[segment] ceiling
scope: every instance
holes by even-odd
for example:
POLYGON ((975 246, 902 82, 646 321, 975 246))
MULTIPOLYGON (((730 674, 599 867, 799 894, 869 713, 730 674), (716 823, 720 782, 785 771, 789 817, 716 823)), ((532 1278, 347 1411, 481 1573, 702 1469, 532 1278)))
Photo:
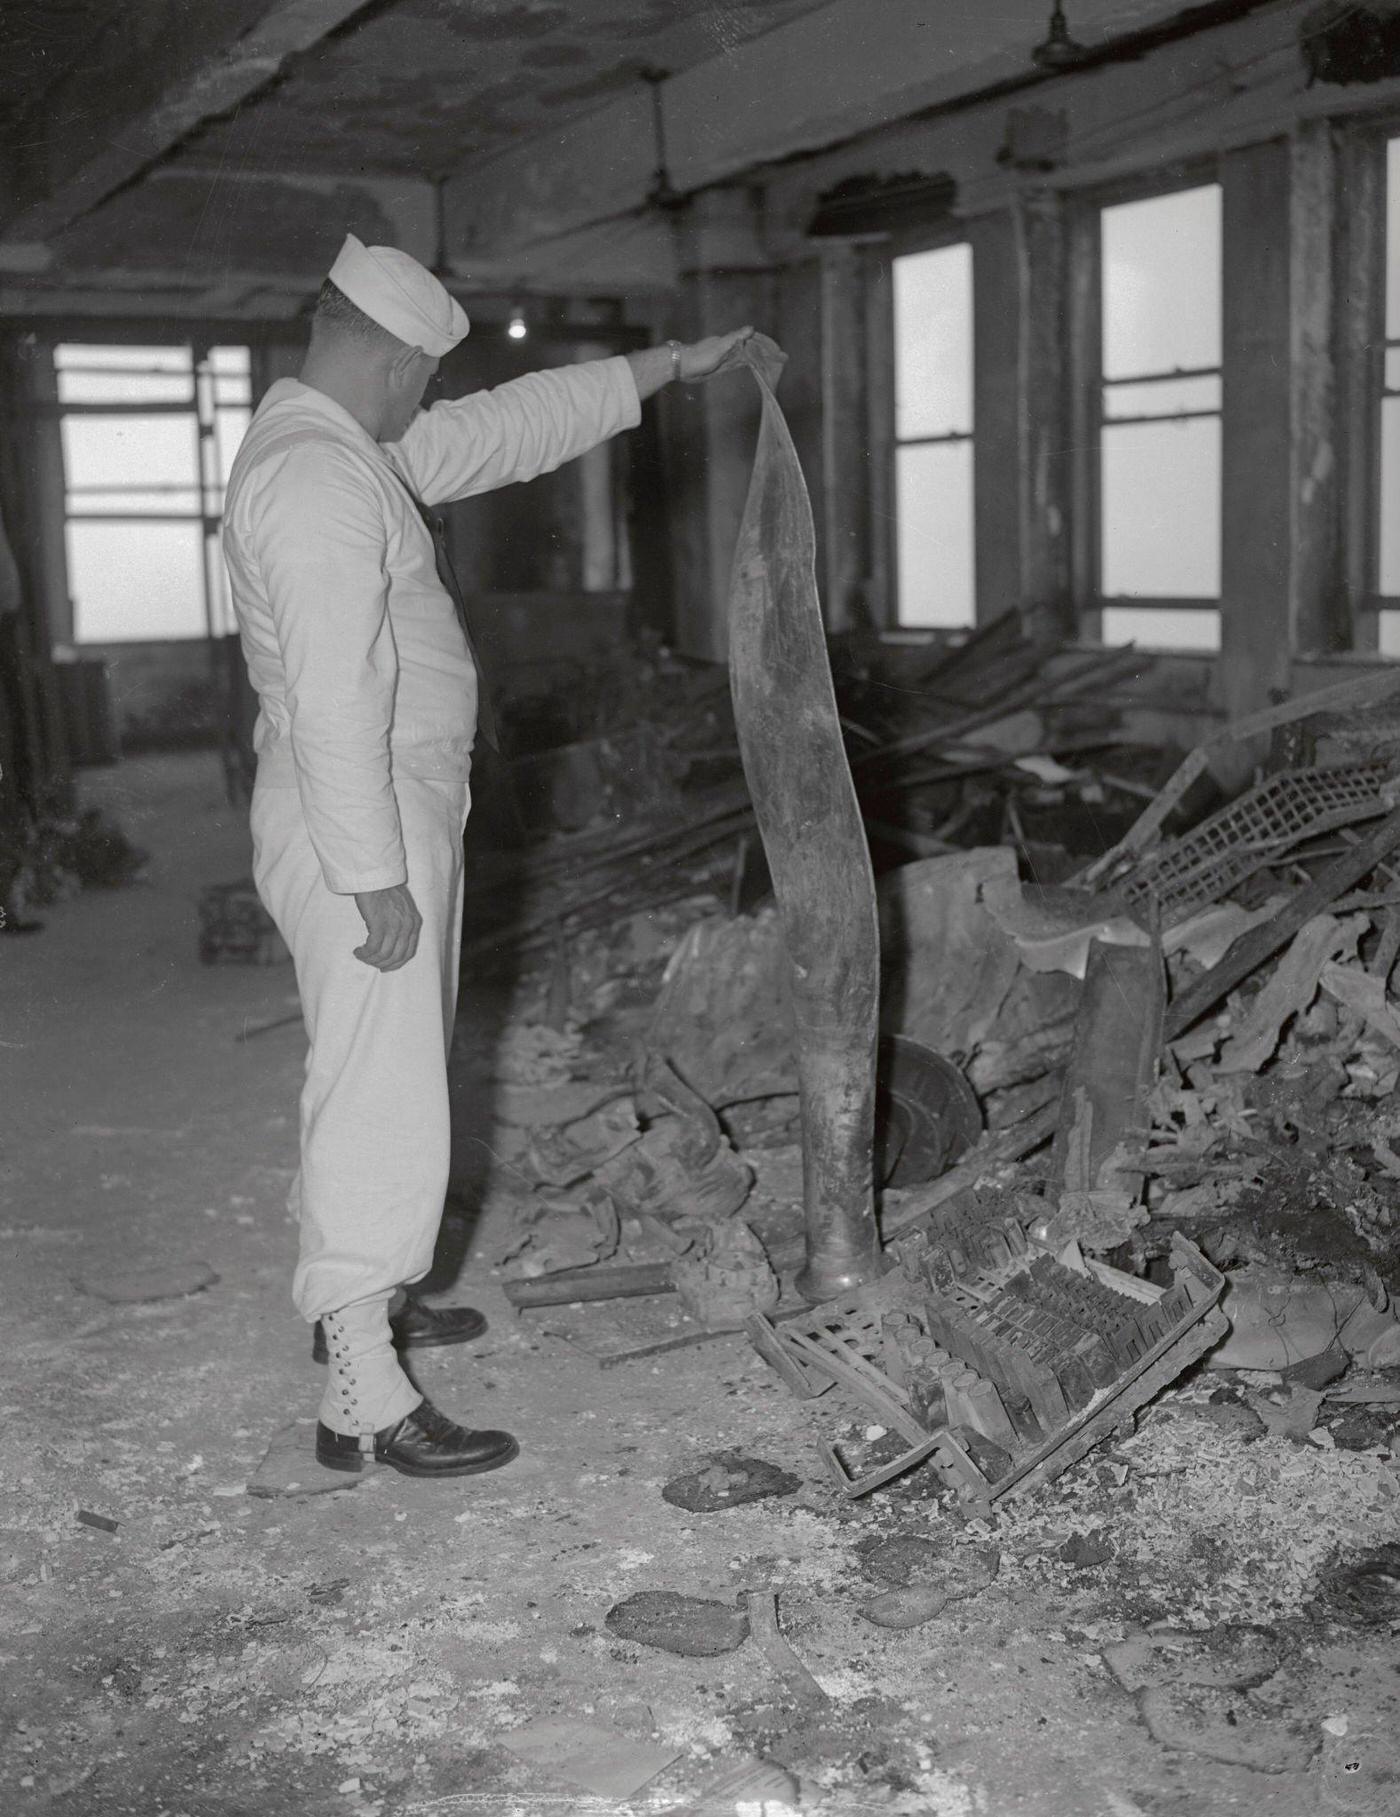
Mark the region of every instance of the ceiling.
MULTIPOLYGON (((494 0, 0 0, 0 254, 0 274, 33 297, 78 281, 137 291, 156 268, 169 291, 201 291, 249 272, 292 293, 347 228, 433 256, 443 239, 430 181, 456 176, 470 185, 529 146, 566 163, 574 184, 619 190, 629 161, 649 184, 655 153, 644 72, 667 72, 665 110, 673 164, 702 139, 712 162, 762 140, 764 123, 811 103, 814 144, 844 123, 843 108, 864 106, 876 121, 1030 67, 1029 52, 1045 32, 1050 0, 494 0), (596 123, 580 141, 575 124, 587 116, 596 123)), ((1186 10, 1180 0, 1069 0, 1070 23, 1091 44, 1186 10)), ((1212 0, 1196 12, 1221 12, 1230 0, 1212 0)), ((1238 0, 1239 13, 1268 1, 1238 0)))
POLYGON ((199 159, 236 159, 248 166, 336 174, 351 168, 434 177, 448 174, 466 157, 476 156, 594 106, 639 82, 643 68, 678 72, 717 56, 778 25, 825 4, 825 0, 734 0, 698 7, 690 0, 567 0, 402 0, 379 8, 321 44, 251 109, 236 118, 209 124, 186 147, 199 159))
MULTIPOLYGON (((445 175, 462 162, 590 108, 640 81, 643 68, 676 73, 733 50, 777 25, 819 8, 828 0, 724 0, 698 7, 693 0, 381 0, 364 6, 340 27, 290 61, 279 77, 228 115, 200 126, 182 141, 181 152, 203 164, 222 161, 247 169, 325 174, 445 175)), ((0 5, 0 114, 42 111, 45 92, 70 69, 102 54, 104 27, 143 5, 141 0, 5 0, 0 5)), ((247 14, 246 0, 195 0, 213 24, 221 11, 247 14)))
POLYGON ((15 120, 88 51, 106 20, 117 12, 122 0, 0 0, 0 40, 4 53, 0 58, 0 117, 15 120))

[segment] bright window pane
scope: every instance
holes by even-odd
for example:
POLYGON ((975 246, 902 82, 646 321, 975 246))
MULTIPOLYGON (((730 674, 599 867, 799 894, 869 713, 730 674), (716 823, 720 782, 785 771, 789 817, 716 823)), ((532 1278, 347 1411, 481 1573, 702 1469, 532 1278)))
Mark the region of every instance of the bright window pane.
POLYGON ((1106 596, 1213 598, 1220 592, 1220 420, 1198 419, 1181 422, 1104 427, 1101 433, 1102 568, 1101 593, 1106 596))
POLYGON ((1400 397, 1386 397, 1381 404, 1381 439, 1379 541, 1379 590, 1384 596, 1400 596, 1400 397))
POLYGON ((192 383, 189 375, 122 372, 89 372, 60 370, 58 374, 58 397, 61 404, 115 404, 188 403, 192 397, 192 383))
POLYGON ((972 443, 958 442, 897 448, 896 453, 896 486, 899 622, 905 626, 960 627, 974 623, 972 443))
POLYGON ((88 488, 110 489, 123 487, 153 489, 180 488, 188 502, 166 505, 166 509, 199 509, 196 487, 198 478, 196 420, 192 414, 148 416, 66 416, 61 425, 67 483, 74 505, 83 505, 82 495, 88 488))
POLYGON ((64 404, 87 403, 98 404, 127 403, 132 404, 185 402, 192 399, 192 375, 190 349, 181 346, 131 347, 66 343, 54 349, 59 401, 64 404))
POLYGON ((1384 367, 1384 383, 1387 390, 1400 392, 1400 346, 1386 349, 1384 367))
POLYGON ((167 372, 189 372, 191 365, 190 348, 186 345, 129 346, 103 343, 96 344, 64 343, 55 348, 55 363, 59 370, 69 367, 98 367, 108 370, 137 370, 167 372))
POLYGON ((1400 138, 1389 140, 1387 151, 1387 226, 1386 339, 1400 341, 1400 138))
POLYGON ((896 441, 972 431, 972 255, 970 246, 961 244, 895 259, 893 269, 896 386, 896 441))
POLYGON ((1103 377, 1109 379, 1218 366, 1221 359, 1221 190, 1214 184, 1105 209, 1101 217, 1103 377))
POLYGON ((1102 615, 1102 641, 1107 645, 1133 644, 1146 649, 1218 651, 1220 647, 1220 614, 1218 610, 1199 610, 1162 608, 1106 607, 1102 615))
POLYGON ((74 640, 85 643, 200 638, 206 635, 203 574, 204 540, 200 524, 111 524, 71 522, 66 526, 69 585, 74 604, 74 640))
POLYGON ((1378 613, 1378 654, 1391 657, 1400 656, 1400 611, 1390 610, 1383 610, 1378 613))
POLYGON ((1222 404, 1222 381, 1218 375, 1153 383, 1117 384, 1104 388, 1104 413, 1109 418, 1148 416, 1168 417, 1179 412, 1220 411, 1222 404))

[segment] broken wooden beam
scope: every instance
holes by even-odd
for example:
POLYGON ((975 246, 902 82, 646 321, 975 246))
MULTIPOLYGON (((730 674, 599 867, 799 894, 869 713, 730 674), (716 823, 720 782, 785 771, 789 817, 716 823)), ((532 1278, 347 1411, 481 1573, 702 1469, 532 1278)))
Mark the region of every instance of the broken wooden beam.
POLYGON ((1217 964, 1198 979, 1169 1006, 1165 1019, 1164 1039, 1174 1041, 1260 965, 1287 944, 1308 920, 1323 911, 1371 872, 1400 844, 1400 808, 1391 812, 1368 837, 1359 842, 1298 891, 1273 919, 1240 935, 1217 964))
POLYGON ((535 1277, 505 1281, 502 1285, 507 1300, 517 1310, 653 1295, 675 1291, 671 1263, 624 1264, 563 1270, 535 1277))

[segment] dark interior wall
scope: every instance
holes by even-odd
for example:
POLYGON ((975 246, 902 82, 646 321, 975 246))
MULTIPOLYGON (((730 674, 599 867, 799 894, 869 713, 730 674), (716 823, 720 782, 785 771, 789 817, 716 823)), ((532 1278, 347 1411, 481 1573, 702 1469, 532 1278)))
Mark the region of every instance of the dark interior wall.
POLYGON ((230 714, 226 676, 219 659, 218 647, 205 639, 80 646, 77 655, 82 660, 102 663, 107 675, 107 692, 121 749, 128 752, 214 744, 222 739, 230 714))
MULTIPOLYGON (((572 463, 523 485, 510 486, 448 506, 454 562, 466 590, 483 593, 581 592, 587 583, 580 467, 572 463)), ((430 398, 458 398, 496 387, 536 371, 570 364, 580 357, 603 357, 636 344, 635 333, 598 328, 560 333, 537 330, 519 342, 508 337, 498 323, 475 328, 444 360, 430 398)), ((625 469, 628 452, 625 440, 618 452, 625 469)))

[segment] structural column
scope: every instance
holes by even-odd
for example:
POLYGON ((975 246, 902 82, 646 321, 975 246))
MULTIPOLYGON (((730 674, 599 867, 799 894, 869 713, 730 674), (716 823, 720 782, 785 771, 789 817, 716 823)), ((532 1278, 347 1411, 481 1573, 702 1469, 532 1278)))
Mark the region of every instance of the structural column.
MULTIPOLYGON (((728 648, 728 592, 732 563, 745 504, 760 414, 753 385, 726 377, 701 386, 669 388, 665 395, 668 492, 671 506, 676 588, 675 643, 684 654, 707 660, 726 661, 728 648)), ((776 281, 760 245, 758 200, 747 190, 707 191, 688 204, 678 219, 681 283, 673 334, 688 342, 749 323, 762 328, 775 322, 776 281)))
POLYGON ((860 244, 842 241, 824 244, 820 257, 821 435, 822 465, 818 529, 827 628, 840 632, 859 624, 867 616, 872 569, 870 412, 867 351, 869 343, 869 291, 866 256, 860 244))
POLYGON ((1290 509, 1292 398, 1290 380, 1290 153, 1282 139, 1228 154, 1223 160, 1223 332, 1222 631, 1220 686, 1226 714, 1232 721, 1268 705, 1274 690, 1287 690, 1291 681, 1290 608, 1292 513, 1290 509))
POLYGON ((978 623, 987 623, 1021 603, 1023 594, 1021 554, 1023 502, 1020 480, 1022 417, 1019 400, 1022 329, 1018 314, 1021 291, 1017 236, 1010 211, 1004 208, 970 223, 969 234, 973 258, 974 316, 974 497, 975 585, 978 623))
POLYGON ((1325 119, 1295 125, 1290 144, 1290 368, 1292 428, 1290 485, 1292 570, 1288 592, 1292 648, 1299 654, 1335 652, 1349 647, 1350 635, 1342 569, 1340 467, 1337 444, 1338 380, 1336 358, 1337 276, 1335 253, 1339 195, 1339 162, 1334 126, 1325 119))
POLYGON ((1017 466, 1021 605, 1037 629, 1053 635, 1073 636, 1076 628, 1070 591, 1068 482, 1070 437, 1065 202, 1056 192, 1036 190, 1018 194, 1013 204, 1017 288, 1018 458, 1017 466))

